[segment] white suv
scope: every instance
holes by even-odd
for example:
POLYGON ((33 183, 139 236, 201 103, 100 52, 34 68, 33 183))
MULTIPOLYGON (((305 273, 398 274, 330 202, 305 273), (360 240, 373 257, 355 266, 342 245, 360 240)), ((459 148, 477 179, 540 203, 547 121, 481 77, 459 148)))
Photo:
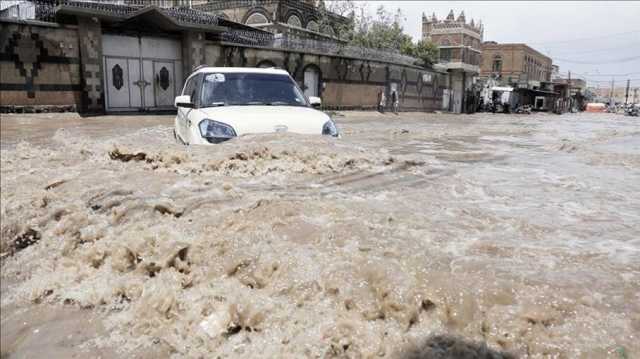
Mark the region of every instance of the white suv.
POLYGON ((178 108, 175 123, 175 134, 177 139, 184 144, 210 144, 219 143, 240 135, 252 133, 291 132, 306 134, 320 134, 338 137, 338 131, 334 123, 328 115, 312 107, 320 105, 320 99, 316 97, 306 98, 296 83, 286 71, 277 69, 245 68, 226 68, 206 67, 197 70, 187 79, 181 96, 176 97, 174 105, 178 108))

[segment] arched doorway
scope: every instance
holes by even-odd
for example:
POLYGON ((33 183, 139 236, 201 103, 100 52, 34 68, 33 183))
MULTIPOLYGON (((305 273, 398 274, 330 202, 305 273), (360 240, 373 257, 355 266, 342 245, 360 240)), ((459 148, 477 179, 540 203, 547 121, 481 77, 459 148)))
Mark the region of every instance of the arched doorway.
POLYGON ((276 66, 272 61, 268 60, 261 60, 256 66, 256 67, 261 68, 275 68, 276 66))
POLYGON ((303 81, 304 85, 304 94, 308 97, 319 97, 320 73, 319 69, 315 66, 307 66, 304 72, 304 77, 303 81))

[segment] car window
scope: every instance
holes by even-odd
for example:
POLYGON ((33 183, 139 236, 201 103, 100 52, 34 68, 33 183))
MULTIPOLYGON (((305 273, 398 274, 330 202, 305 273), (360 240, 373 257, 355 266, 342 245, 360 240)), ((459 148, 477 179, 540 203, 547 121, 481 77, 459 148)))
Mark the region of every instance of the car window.
POLYGON ((196 98, 196 93, 197 85, 199 77, 198 75, 191 77, 187 82, 184 88, 182 95, 187 95, 191 96, 191 101, 194 102, 196 98))
POLYGON ((204 76, 201 93, 201 102, 203 107, 230 105, 261 105, 284 106, 308 106, 307 101, 295 82, 287 74, 241 73, 209 73, 204 76))

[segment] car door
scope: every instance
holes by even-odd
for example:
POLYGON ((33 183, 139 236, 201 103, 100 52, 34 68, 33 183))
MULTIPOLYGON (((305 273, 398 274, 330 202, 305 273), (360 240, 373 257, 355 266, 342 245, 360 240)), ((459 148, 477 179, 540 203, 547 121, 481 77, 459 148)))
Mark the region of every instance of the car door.
MULTIPOLYGON (((177 115, 176 128, 177 133, 184 142, 189 142, 189 136, 188 117, 193 109, 184 107, 178 107, 177 111, 177 115)), ((191 102, 195 104, 196 102, 197 85, 199 82, 199 74, 188 79, 183 90, 182 95, 191 95, 191 102)))
POLYGON ((196 141, 193 140, 193 136, 198 136, 200 139, 200 132, 197 127, 201 119, 201 111, 197 110, 202 106, 201 95, 202 83, 204 76, 202 73, 197 75, 194 79, 194 87, 191 94, 191 100, 195 107, 186 113, 185 122, 185 138, 191 143, 196 141))

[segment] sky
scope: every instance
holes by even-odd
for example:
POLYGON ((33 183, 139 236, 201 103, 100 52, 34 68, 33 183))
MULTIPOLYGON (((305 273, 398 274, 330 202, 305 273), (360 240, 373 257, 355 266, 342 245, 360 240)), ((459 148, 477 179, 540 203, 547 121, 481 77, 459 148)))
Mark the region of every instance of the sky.
POLYGON ((571 70, 573 76, 588 80, 589 86, 610 87, 613 76, 616 86, 626 86, 626 79, 632 79, 631 87, 640 87, 640 1, 606 2, 548 1, 512 2, 496 1, 490 2, 466 1, 357 1, 358 5, 365 6, 373 16, 378 6, 382 5, 389 10, 400 8, 404 16, 403 27, 416 41, 421 38, 421 25, 423 12, 430 16, 434 12, 439 19, 444 18, 452 8, 456 17, 464 10, 467 21, 473 19, 482 21, 485 27, 484 41, 495 41, 499 43, 525 43, 553 59, 553 63, 560 66, 560 72, 565 75, 571 70))

